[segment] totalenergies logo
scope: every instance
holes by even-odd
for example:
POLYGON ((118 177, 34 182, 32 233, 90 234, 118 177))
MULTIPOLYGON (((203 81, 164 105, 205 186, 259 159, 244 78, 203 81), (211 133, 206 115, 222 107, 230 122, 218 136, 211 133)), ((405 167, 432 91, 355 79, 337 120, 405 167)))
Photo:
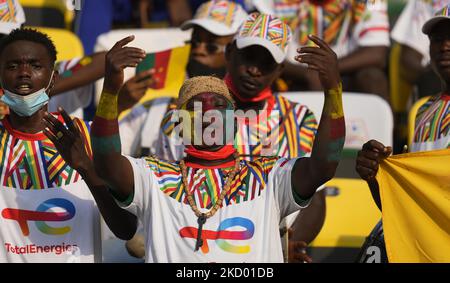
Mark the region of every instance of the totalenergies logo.
POLYGON ((68 200, 60 198, 54 198, 45 201, 37 207, 36 211, 11 208, 4 208, 1 213, 3 218, 17 221, 24 236, 28 236, 30 232, 29 231, 28 221, 34 221, 36 226, 42 233, 50 235, 61 235, 71 232, 71 226, 55 227, 50 226, 45 222, 61 222, 69 220, 73 218, 76 211, 74 205, 68 200), (61 208, 65 210, 62 212, 58 212, 48 211, 53 208, 61 208))
MULTIPOLYGON (((226 240, 248 240, 252 238, 254 234, 254 225, 252 221, 246 218, 236 217, 223 220, 216 231, 208 230, 202 230, 201 236, 203 241, 203 245, 201 249, 204 254, 209 252, 208 240, 215 240, 218 247, 227 252, 241 254, 250 252, 250 245, 234 245, 226 240), (231 231, 226 229, 239 226, 246 229, 242 231, 231 231)), ((181 237, 186 238, 191 238, 195 240, 197 237, 198 229, 194 227, 184 227, 179 232, 181 237)))

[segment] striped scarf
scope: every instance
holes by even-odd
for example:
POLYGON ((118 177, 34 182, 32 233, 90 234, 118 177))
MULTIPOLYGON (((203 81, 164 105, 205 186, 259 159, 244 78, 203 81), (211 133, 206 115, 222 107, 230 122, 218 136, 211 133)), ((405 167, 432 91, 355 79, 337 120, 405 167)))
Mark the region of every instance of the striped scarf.
POLYGON ((431 98, 420 108, 416 116, 416 121, 414 139, 415 143, 435 141, 441 138, 449 135, 450 127, 450 95, 443 94, 431 98))

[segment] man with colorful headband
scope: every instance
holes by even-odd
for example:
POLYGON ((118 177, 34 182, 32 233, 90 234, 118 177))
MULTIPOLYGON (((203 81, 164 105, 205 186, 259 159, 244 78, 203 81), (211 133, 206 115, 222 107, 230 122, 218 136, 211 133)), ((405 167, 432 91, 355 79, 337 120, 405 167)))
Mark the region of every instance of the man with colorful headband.
MULTIPOLYGON (((427 35, 430 42, 429 53, 432 68, 440 78, 442 83, 442 91, 434 95, 423 105, 419 109, 415 118, 415 127, 411 151, 413 152, 434 150, 450 148, 450 5, 446 5, 441 9, 436 12, 435 16, 426 21, 422 28, 422 32, 427 35)), ((382 209, 378 182, 375 177, 378 171, 380 161, 389 156, 392 152, 392 148, 385 146, 376 140, 372 140, 363 145, 362 149, 358 154, 356 166, 356 170, 362 179, 366 180, 370 188, 373 198, 380 210, 382 209)), ((382 225, 377 225, 375 232, 382 235, 382 225)), ((384 236, 380 236, 383 243, 382 247, 384 250, 384 236)), ((367 255, 363 253, 362 261, 364 261, 367 255)))
POLYGON ((288 64, 284 74, 286 79, 292 81, 295 87, 302 89, 320 90, 321 86, 317 76, 308 72, 305 67, 292 59, 298 48, 312 44, 308 40, 308 35, 313 34, 323 38, 333 49, 339 57, 339 66, 344 85, 344 90, 378 94, 389 102, 388 82, 384 70, 386 63, 388 48, 390 44, 389 35, 389 24, 387 12, 387 1, 382 0, 252 0, 253 4, 259 12, 272 14, 282 19, 289 24, 294 32, 294 38, 289 51, 288 64))
MULTIPOLYGON (((290 28, 276 17, 257 13, 252 13, 246 20, 232 43, 227 48, 227 74, 224 79, 236 103, 236 109, 245 113, 260 113, 247 121, 240 120, 235 142, 235 146, 242 157, 248 160, 252 160, 264 156, 279 156, 287 158, 293 158, 306 156, 310 154, 317 128, 317 123, 313 113, 304 105, 291 102, 282 96, 272 92, 272 85, 282 72, 289 42, 291 38, 290 28)), ((311 204, 307 209, 301 211, 293 227, 295 231, 293 239, 310 243, 319 233, 324 222, 325 214, 325 196, 322 191, 315 195, 311 204)), ((155 141, 155 147, 153 153, 170 160, 180 160, 184 155, 184 148, 177 135, 172 133, 174 126, 169 112, 163 120, 162 127, 163 132, 155 141)))
MULTIPOLYGON (((102 178, 107 182, 115 196, 125 208, 135 214, 143 223, 146 234, 146 261, 151 262, 283 262, 278 225, 281 218, 307 205, 318 187, 333 177, 338 164, 345 137, 345 125, 342 104, 342 90, 336 55, 320 38, 310 36, 317 46, 303 49, 297 60, 307 63, 310 69, 317 71, 326 90, 323 112, 311 157, 289 159, 276 157, 263 157, 250 161, 240 159, 233 146, 234 135, 223 135, 211 145, 202 132, 220 128, 223 124, 204 120, 209 111, 218 112, 234 111, 235 102, 225 84, 220 79, 209 77, 198 77, 186 81, 180 91, 177 105, 178 113, 187 115, 182 124, 191 130, 183 130, 184 138, 200 137, 200 143, 187 144, 187 156, 180 161, 167 162, 154 157, 136 159, 122 155, 118 127, 118 92, 123 81, 123 68, 137 65, 132 61, 119 64, 111 59, 115 53, 123 52, 124 46, 134 38, 130 37, 119 42, 107 55, 107 74, 102 95, 92 127, 92 140, 95 168, 102 178), (201 118, 200 123, 195 123, 197 117, 201 118)), ((234 114, 230 119, 225 118, 226 129, 233 129, 234 114)))

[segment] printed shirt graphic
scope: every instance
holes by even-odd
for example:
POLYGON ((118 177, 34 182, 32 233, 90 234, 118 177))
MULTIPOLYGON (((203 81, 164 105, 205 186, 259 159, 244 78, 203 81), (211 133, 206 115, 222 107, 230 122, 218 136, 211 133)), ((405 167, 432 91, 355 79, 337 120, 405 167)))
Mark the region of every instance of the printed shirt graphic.
MULTIPOLYGON (((143 224, 146 237, 146 262, 283 262, 278 226, 281 218, 309 204, 307 200, 301 207, 294 202, 291 186, 291 172, 296 159, 261 158, 253 162, 241 161, 240 170, 233 181, 230 191, 226 196, 221 208, 203 225, 202 236, 204 243, 200 251, 194 251, 198 229, 197 218, 189 205, 184 191, 179 164, 161 161, 154 158, 136 159, 128 158, 133 167, 135 188, 133 201, 125 209, 137 215, 143 224)), ((217 200, 226 181, 227 175, 231 169, 195 169, 189 168, 187 173, 190 190, 199 209, 205 212, 209 210, 217 200)))
POLYGON ((429 99, 418 111, 416 118, 415 132, 411 152, 421 151, 426 151, 450 148, 450 95, 446 94, 440 94, 429 99))
MULTIPOLYGON (((101 253, 99 246, 99 214, 88 187, 75 170, 68 166, 59 154, 51 141, 47 139, 43 133, 31 134, 22 133, 12 129, 6 117, 0 123, 0 169, 1 173, 0 180, 1 184, 0 193, 0 262, 93 262, 100 259, 101 253)), ((76 123, 80 126, 87 145, 88 152, 91 153, 89 142, 89 126, 76 118, 76 123)), ((62 121, 61 115, 58 120, 62 121)))
MULTIPOLYGON (((292 158, 308 156, 311 151, 318 125, 314 115, 305 105, 291 102, 280 95, 274 95, 273 107, 267 108, 268 118, 265 122, 256 124, 240 123, 235 141, 235 146, 241 156, 249 161, 262 156, 279 156, 287 158, 292 158), (261 140, 261 138, 270 139, 275 142, 266 148, 266 142, 261 140)), ((161 127, 163 131, 161 135, 159 146, 156 150, 155 154, 169 160, 178 160, 182 158, 184 154, 184 146, 180 145, 179 141, 172 132, 175 126, 171 121, 171 115, 169 111, 164 118, 161 127)))
POLYGON ((368 46, 390 46, 389 33, 389 24, 387 12, 387 1, 382 0, 373 2, 362 0, 332 0, 323 5, 317 5, 308 0, 288 1, 286 2, 297 2, 296 9, 294 3, 286 4, 284 0, 271 0, 275 2, 274 8, 274 12, 282 17, 291 27, 294 32, 294 39, 290 45, 288 59, 295 63, 294 59, 298 47, 309 45, 313 43, 306 37, 310 34, 315 34, 322 38, 331 45, 333 49, 340 58, 345 56, 351 53, 359 47, 368 46))

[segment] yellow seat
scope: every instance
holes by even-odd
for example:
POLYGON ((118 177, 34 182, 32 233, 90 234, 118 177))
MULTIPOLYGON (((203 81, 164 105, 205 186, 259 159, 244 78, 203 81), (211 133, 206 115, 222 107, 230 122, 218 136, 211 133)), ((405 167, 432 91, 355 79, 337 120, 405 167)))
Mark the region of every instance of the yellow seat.
POLYGON ((394 43, 391 49, 389 57, 389 72, 391 100, 391 107, 395 113, 401 113, 407 111, 407 104, 410 94, 411 96, 413 86, 409 84, 409 83, 402 79, 401 75, 401 69, 400 58, 402 50, 400 43, 394 43))
POLYGON ((331 248, 341 247, 342 248, 352 248, 359 249, 375 225, 381 219, 381 214, 372 198, 370 191, 366 182, 360 179, 334 178, 326 184, 327 196, 326 200, 327 212, 324 225, 318 236, 311 244, 312 247, 331 248))
POLYGON ((66 29, 70 29, 71 27, 72 22, 74 18, 74 11, 67 9, 66 1, 64 0, 19 0, 20 3, 24 8, 26 11, 26 8, 45 8, 52 9, 56 10, 60 12, 64 19, 66 29))
POLYGON ((410 110, 408 116, 408 145, 410 148, 413 141, 414 132, 415 128, 415 121, 417 113, 420 107, 427 102, 430 98, 430 96, 428 96, 420 99, 416 102, 414 104, 410 110))
POLYGON ((73 33, 69 31, 63 29, 47 28, 37 27, 33 27, 42 32, 47 34, 51 38, 55 45, 58 53, 57 56, 57 61, 62 61, 84 56, 84 50, 81 42, 77 36, 73 33))

